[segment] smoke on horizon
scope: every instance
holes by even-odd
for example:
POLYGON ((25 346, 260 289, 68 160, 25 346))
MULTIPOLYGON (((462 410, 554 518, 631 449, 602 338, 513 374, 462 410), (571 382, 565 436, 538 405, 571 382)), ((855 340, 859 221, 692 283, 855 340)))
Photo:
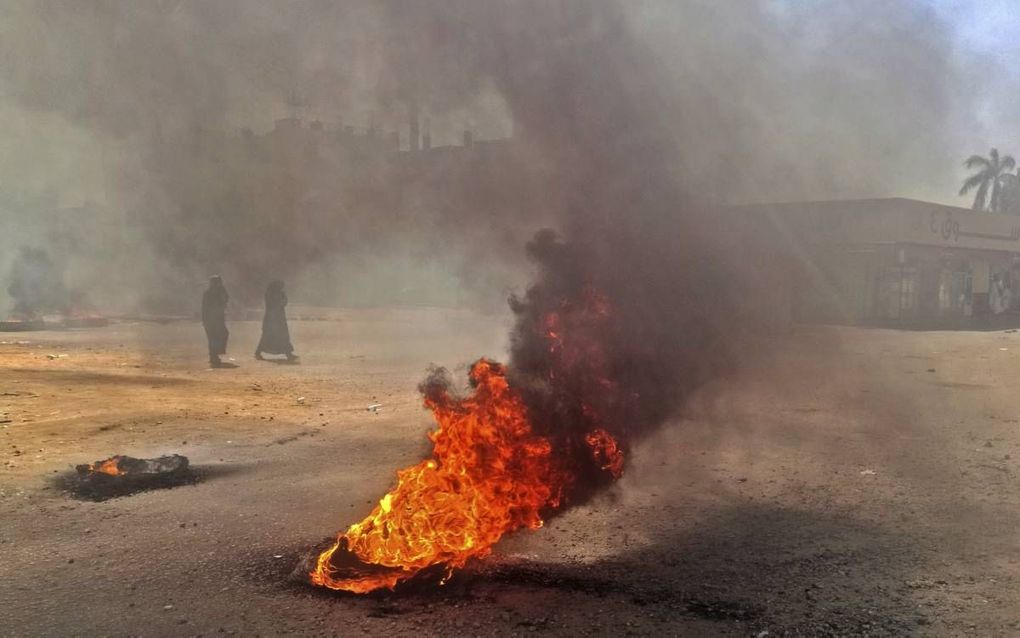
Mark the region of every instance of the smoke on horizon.
MULTIPOLYGON (((938 197, 955 193, 959 156, 988 145, 974 138, 979 83, 957 49, 953 25, 925 1, 796 4, 766 0, 723 6, 712 2, 405 3, 302 0, 290 3, 168 0, 137 2, 42 0, 4 5, 0 107, 22 143, 0 157, 0 175, 11 175, 2 214, 14 218, 11 245, 46 242, 44 234, 21 229, 35 202, 100 202, 100 214, 119 231, 105 230, 98 243, 115 251, 74 255, 76 271, 95 274, 90 283, 112 282, 136 304, 170 310, 188 308, 207 274, 222 272, 243 298, 256 298, 266 278, 295 279, 295 299, 310 303, 493 303, 527 279, 519 248, 536 229, 550 225, 575 242, 629 216, 628 227, 651 229, 685 205, 885 195, 938 197), (480 139, 515 138, 495 170, 459 173, 442 164, 417 172, 274 148, 252 158, 241 153, 243 127, 264 134, 283 116, 322 121, 330 131, 397 132, 407 148, 407 116, 413 104, 430 123, 432 145, 459 144, 464 128, 480 139)), ((680 230, 690 236, 715 235, 710 218, 694 217, 680 230)))

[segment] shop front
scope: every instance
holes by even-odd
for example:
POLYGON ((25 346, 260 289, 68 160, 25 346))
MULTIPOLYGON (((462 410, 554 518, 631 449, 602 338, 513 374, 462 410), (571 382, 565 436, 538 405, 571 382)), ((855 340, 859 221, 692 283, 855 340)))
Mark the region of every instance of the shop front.
POLYGON ((803 321, 881 324, 927 327, 960 327, 1020 322, 1020 217, 975 211, 907 199, 884 199, 784 204, 747 207, 752 214, 765 214, 797 248, 800 263, 795 288, 794 316, 803 321))

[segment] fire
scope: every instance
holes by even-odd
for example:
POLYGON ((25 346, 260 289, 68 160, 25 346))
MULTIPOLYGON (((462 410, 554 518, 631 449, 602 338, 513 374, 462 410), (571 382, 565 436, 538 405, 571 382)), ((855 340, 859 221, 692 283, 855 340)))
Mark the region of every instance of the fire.
MULTIPOLYGON (((363 520, 350 526, 320 555, 309 575, 312 584, 359 594, 394 587, 427 569, 431 573, 445 571, 445 579, 471 559, 485 557, 505 534, 524 528, 535 530, 543 526, 543 516, 560 506, 579 484, 579 475, 590 479, 592 467, 615 479, 623 474, 624 455, 616 439, 607 430, 595 407, 604 403, 599 396, 616 387, 598 335, 613 309, 605 296, 589 286, 575 301, 562 300, 533 319, 534 336, 544 341, 549 365, 539 370, 563 405, 575 404, 578 410, 563 410, 556 418, 571 419, 547 436, 537 432, 521 392, 510 384, 504 366, 482 358, 468 372, 474 391, 464 399, 452 396, 446 388, 426 393, 425 406, 433 412, 438 427, 427 435, 433 444, 433 457, 397 473, 397 484, 363 520)), ((549 428, 550 414, 543 414, 542 427, 549 428)))
MULTIPOLYGON (((361 593, 393 587, 429 567, 440 566, 449 574, 472 558, 485 557, 504 534, 523 528, 538 529, 543 525, 543 512, 558 507, 574 481, 571 473, 555 453, 549 438, 535 434, 521 395, 510 386, 503 365, 483 359, 473 364, 469 376, 475 389, 472 395, 458 400, 444 391, 424 400, 433 413, 439 426, 428 435, 434 445, 433 458, 398 472, 396 487, 383 497, 368 516, 339 535, 331 547, 322 553, 310 575, 311 583, 333 589, 361 593)), ((615 440, 606 432, 600 430, 599 449, 616 450, 615 440)))
POLYGON ((126 474, 126 472, 120 469, 119 464, 120 460, 124 457, 120 455, 116 455, 104 461, 93 464, 88 464, 88 471, 96 473, 101 473, 116 476, 126 474))
POLYGON ((615 478, 622 476, 623 471, 624 457, 614 437, 602 428, 598 428, 587 434, 585 439, 592 451, 593 457, 602 469, 608 471, 615 478))

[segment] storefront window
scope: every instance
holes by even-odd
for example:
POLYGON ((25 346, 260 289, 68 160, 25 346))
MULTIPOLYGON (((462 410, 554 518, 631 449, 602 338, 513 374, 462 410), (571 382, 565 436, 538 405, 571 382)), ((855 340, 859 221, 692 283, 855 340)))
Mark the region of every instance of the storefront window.
POLYGON ((942 314, 959 315, 969 314, 969 310, 971 295, 971 277, 969 272, 943 270, 941 278, 939 294, 939 309, 942 314))
POLYGON ((878 283, 876 310, 880 318, 893 319, 898 319, 915 315, 917 311, 918 301, 918 273, 914 267, 889 267, 884 269, 879 278, 878 283))

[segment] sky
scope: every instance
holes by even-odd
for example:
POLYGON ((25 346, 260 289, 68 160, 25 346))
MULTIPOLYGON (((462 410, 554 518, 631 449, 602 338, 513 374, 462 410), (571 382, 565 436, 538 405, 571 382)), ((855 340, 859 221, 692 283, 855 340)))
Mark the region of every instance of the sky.
MULTIPOLYGON (((689 82, 690 68, 678 73, 686 89, 718 94, 719 101, 765 103, 764 113, 748 105, 747 120, 759 126, 776 111, 787 111, 788 122, 779 117, 774 132, 758 134, 755 155, 772 148, 789 156, 818 157, 815 168, 781 194, 784 198, 852 197, 904 195, 966 206, 955 190, 964 175, 962 158, 998 146, 1002 152, 1020 154, 1020 33, 1020 3, 1016 0, 902 0, 882 3, 872 25, 860 9, 871 0, 747 0, 748 11, 728 9, 742 4, 695 0, 679 3, 637 1, 637 26, 671 58, 674 52, 696 60, 700 52, 718 53, 717 44, 730 38, 750 51, 739 65, 757 65, 753 45, 774 56, 762 88, 749 79, 749 94, 730 94, 736 66, 689 82), (924 15, 915 32, 902 34, 913 48, 899 61, 895 51, 876 56, 860 50, 897 36, 895 29, 910 30, 914 15, 924 15), (930 78, 907 69, 901 76, 891 75, 882 67, 915 64, 929 56, 941 65, 930 78), (868 103, 846 105, 847 95, 860 94, 873 102, 890 90, 895 98, 884 109, 868 103), (753 90, 770 91, 786 82, 791 94, 805 90, 804 100, 774 95, 760 100, 753 90), (912 109, 932 106, 921 102, 938 102, 938 112, 922 116, 916 129, 900 126, 912 119, 912 109), (846 162, 841 164, 821 144, 849 148, 846 162), (851 29, 877 29, 856 48, 851 29), (814 83, 820 76, 825 89, 811 93, 804 88, 805 77, 814 83), (900 127, 909 132, 910 139, 888 141, 900 127), (886 10, 893 12, 892 30, 882 30, 886 10), (707 35, 699 32, 698 15, 712 25, 707 35), (902 78, 916 85, 898 95, 902 78), (928 90, 922 83, 942 81, 945 85, 928 90), (696 43, 673 50, 678 39, 696 43), (874 133, 884 140, 877 144, 867 138, 874 133), (871 153, 876 168, 865 169, 871 153)), ((47 3, 13 1, 0 10, 0 42, 0 61, 27 69, 27 74, 0 74, 0 118, 5 124, 0 140, 0 202, 18 196, 51 192, 62 207, 107 200, 101 157, 117 144, 84 114, 103 97, 82 95, 78 86, 64 105, 57 90, 46 105, 25 97, 22 85, 31 77, 33 91, 52 74, 53 86, 77 78, 59 75, 67 69, 47 67, 53 60, 72 69, 76 59, 88 59, 93 41, 105 32, 67 27, 79 19, 96 19, 84 13, 58 19, 35 9, 47 3)), ((328 19, 318 28, 316 15, 289 16, 306 33, 291 39, 279 5, 251 3, 245 21, 227 21, 223 39, 244 46, 265 42, 253 64, 233 74, 228 65, 213 69, 241 87, 230 109, 229 125, 266 130, 273 118, 288 114, 279 97, 249 100, 248 92, 265 77, 311 76, 320 86, 336 80, 321 70, 345 61, 322 46, 302 58, 302 40, 329 39, 328 19), (235 32, 258 24, 250 35, 235 32)), ((203 62, 201 42, 215 42, 221 27, 197 24, 182 1, 169 17, 182 40, 171 44, 184 74, 203 62)), ((450 128, 456 133, 472 115, 455 111, 450 128)), ((368 110, 347 109, 355 119, 346 123, 367 125, 368 110)), ((105 11, 118 4, 97 2, 105 11)), ((122 36, 130 47, 130 31, 122 36)))
MULTIPOLYGON (((289 238, 314 245, 287 255, 325 256, 327 276, 345 271, 376 247, 357 240, 357 213, 371 212, 353 189, 321 199, 313 171, 275 169, 271 177, 250 183, 243 160, 220 161, 201 131, 270 130, 275 118, 298 114, 336 126, 399 128, 405 141, 408 104, 413 98, 431 119, 433 145, 456 144, 467 125, 482 139, 520 132, 517 159, 559 176, 566 185, 620 180, 621 163, 577 162, 570 140, 580 129, 614 161, 626 152, 630 169, 667 173, 681 188, 670 197, 729 204, 859 198, 904 197, 968 207, 971 199, 957 195, 966 157, 992 148, 1020 156, 1020 0, 603 0, 547 2, 543 0, 410 2, 398 0, 4 0, 0 10, 0 274, 18 245, 38 240, 37 211, 99 203, 98 227, 123 229, 158 285, 143 277, 145 291, 167 284, 183 296, 227 258, 218 247, 246 229, 236 219, 252 217, 254 233, 292 215, 289 238), (348 242, 342 250, 327 241, 338 235, 348 242)), ((380 251, 393 276, 377 265, 362 278, 367 290, 389 290, 434 256, 425 247, 447 236, 418 217, 410 224, 392 207, 373 217, 393 244, 380 251)), ((493 227, 485 209, 528 208, 531 218, 504 214, 499 227, 514 237, 577 205, 548 188, 529 203, 525 192, 445 220, 449 228, 471 237, 476 226, 493 227)), ((449 269, 421 279, 459 283, 489 245, 475 241, 448 255, 449 269)), ((261 261, 277 254, 235 242, 239 252, 261 261)), ((506 250, 508 264, 525 267, 518 251, 506 250)), ((101 281, 107 274, 100 264, 86 273, 101 281)), ((656 209, 664 221, 684 207, 656 209)), ((491 292, 488 275, 469 274, 491 292)), ((428 213, 443 216, 444 206, 430 203, 428 213)), ((290 245, 272 238, 274 250, 290 245)))
POLYGON ((1004 54, 1003 61, 1012 53, 1020 52, 1020 5, 1014 0, 929 0, 930 4, 955 26, 955 31, 961 45, 975 51, 1004 54))
MULTIPOLYGON (((707 131, 733 150, 727 160, 736 183, 725 184, 739 203, 899 196, 966 206, 970 202, 956 193, 965 176, 962 160, 974 153, 986 154, 993 145, 1005 153, 1020 152, 1020 124, 1016 96, 1020 95, 1020 66, 1012 64, 1020 3, 934 0, 750 0, 728 3, 693 0, 677 3, 637 0, 635 25, 674 71, 679 95, 706 95, 708 109, 686 107, 683 114, 695 130, 707 131)), ((714 141, 705 137, 691 144, 702 156, 714 141)))
POLYGON ((973 96, 976 125, 974 136, 979 147, 1001 144, 1003 152, 1020 154, 1020 3, 1015 0, 929 0, 937 12, 952 25, 961 65, 968 67, 980 78, 979 89, 973 96))

